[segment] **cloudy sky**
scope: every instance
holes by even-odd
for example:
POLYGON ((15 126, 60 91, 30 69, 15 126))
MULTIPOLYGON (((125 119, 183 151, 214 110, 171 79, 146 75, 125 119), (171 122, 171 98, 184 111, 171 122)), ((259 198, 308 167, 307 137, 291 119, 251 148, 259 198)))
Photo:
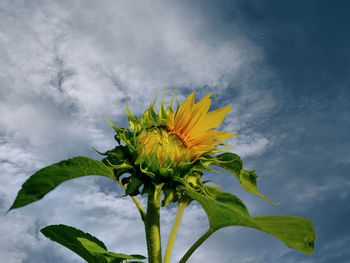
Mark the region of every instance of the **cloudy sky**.
MULTIPOLYGON (((310 256, 291 250, 274 237, 254 230, 234 227, 218 231, 190 258, 189 263, 209 262, 280 263, 343 263, 350 261, 350 227, 348 220, 350 213, 350 139, 350 88, 350 43, 348 9, 344 0, 335 5, 328 1, 130 1, 45 1, 5 0, 0 2, 0 165, 1 173, 0 196, 0 262, 15 263, 60 262, 83 262, 79 257, 57 244, 46 239, 39 231, 43 226, 61 223, 77 227, 102 239, 111 251, 146 254, 143 225, 133 204, 128 198, 120 198, 124 191, 108 179, 91 176, 64 183, 39 202, 4 214, 12 203, 22 183, 37 169, 55 162, 79 155, 101 158, 88 147, 93 146, 103 151, 114 147, 113 131, 104 119, 105 112, 116 125, 123 127, 127 126, 124 107, 127 98, 130 103, 131 112, 140 115, 156 95, 166 91, 166 102, 170 99, 172 93, 176 88, 181 101, 194 90, 198 99, 213 91, 213 109, 228 105, 234 106, 223 124, 222 129, 241 133, 231 141, 236 145, 232 151, 242 156, 247 169, 255 169, 259 175, 259 187, 261 192, 281 204, 276 206, 243 191, 234 178, 226 173, 205 175, 226 191, 233 192, 244 201, 252 215, 279 214, 305 216, 313 221, 318 235, 314 254, 310 256)), ((175 246, 171 262, 177 262, 190 246, 209 226, 202 208, 194 203, 186 210, 175 246)), ((162 232, 165 245, 175 214, 175 207, 162 210, 162 232)))

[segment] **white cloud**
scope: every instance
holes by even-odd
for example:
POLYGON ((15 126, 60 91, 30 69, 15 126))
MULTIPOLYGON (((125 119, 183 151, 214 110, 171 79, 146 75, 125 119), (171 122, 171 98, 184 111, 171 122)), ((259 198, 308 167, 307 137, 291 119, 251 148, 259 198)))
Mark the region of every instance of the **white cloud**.
POLYGON ((325 201, 329 200, 329 193, 332 193, 332 197, 341 200, 346 200, 349 196, 349 191, 350 181, 343 180, 338 177, 334 177, 330 176, 325 179, 320 180, 316 183, 311 185, 309 184, 305 184, 301 183, 302 179, 295 179, 294 182, 288 184, 287 188, 290 192, 294 192, 296 201, 305 204, 309 204, 310 200, 321 202, 325 202, 325 201))
POLYGON ((249 133, 235 136, 232 140, 235 146, 233 147, 231 151, 237 154, 242 157, 244 157, 252 155, 257 155, 263 153, 267 148, 271 146, 271 142, 266 138, 260 134, 251 132, 249 133))
MULTIPOLYGON (((259 92, 259 88, 270 78, 266 70, 261 71, 256 63, 263 59, 260 50, 237 30, 229 37, 213 37, 207 26, 211 21, 199 12, 190 12, 183 6, 161 1, 142 1, 137 3, 124 1, 82 1, 73 3, 68 1, 40 1, 36 2, 18 1, 1 1, 0 44, 3 51, 0 57, 0 119, 2 183, 0 187, 1 211, 6 211, 13 201, 20 186, 31 173, 43 166, 72 156, 92 154, 88 147, 92 145, 104 150, 113 147, 113 135, 104 118, 106 111, 112 121, 125 126, 124 102, 129 97, 132 112, 140 115, 155 96, 157 89, 161 96, 163 89, 173 90, 178 87, 180 101, 189 94, 187 89, 196 89, 200 94, 215 90, 214 105, 219 105, 220 98, 231 103, 232 97, 227 97, 227 90, 234 82, 239 94, 234 104, 238 110, 227 120, 225 128, 232 130, 231 125, 241 130, 252 115, 267 112, 274 106, 273 94, 269 91, 259 92)), ((1 218, 0 227, 3 234, 0 240, 1 258, 9 262, 42 262, 48 250, 58 261, 80 262, 78 258, 38 234, 38 229, 46 224, 65 223, 82 228, 105 241, 109 249, 129 253, 135 253, 134 249, 145 253, 143 227, 130 200, 114 198, 116 194, 99 189, 100 182, 93 178, 83 178, 64 184, 37 203, 10 213, 1 218), (110 235, 110 228, 115 229, 115 235, 110 235)), ((180 257, 193 240, 193 236, 206 231, 207 221, 204 214, 197 205, 187 209, 179 234, 174 253, 173 260, 180 257)), ((236 150, 243 155, 259 154, 269 145, 270 141, 258 134, 251 133, 240 137, 236 150)), ((170 229, 175 211, 171 209, 162 211, 165 238, 170 229)), ((193 262, 200 262, 201 256, 193 256, 193 262)))

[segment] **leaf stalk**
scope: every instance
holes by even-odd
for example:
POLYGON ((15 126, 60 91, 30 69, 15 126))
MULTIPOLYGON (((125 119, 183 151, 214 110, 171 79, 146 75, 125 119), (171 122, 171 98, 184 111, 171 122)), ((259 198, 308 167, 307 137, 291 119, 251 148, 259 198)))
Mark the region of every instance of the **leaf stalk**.
POLYGON ((178 204, 178 208, 176 216, 174 223, 169 239, 166 250, 164 258, 164 263, 169 263, 170 261, 171 254, 175 239, 176 239, 176 237, 183 213, 184 209, 187 207, 189 202, 181 200, 180 200, 178 204))
POLYGON ((215 232, 211 229, 209 229, 206 233, 199 238, 191 247, 181 259, 179 262, 180 263, 185 263, 198 247, 214 233, 215 232))
MULTIPOLYGON (((142 220, 145 221, 145 219, 146 213, 138 199, 134 196, 130 196, 133 201, 135 204, 140 214, 142 220)), ((126 186, 122 184, 121 180, 118 180, 118 182, 125 190, 126 188, 126 186)))

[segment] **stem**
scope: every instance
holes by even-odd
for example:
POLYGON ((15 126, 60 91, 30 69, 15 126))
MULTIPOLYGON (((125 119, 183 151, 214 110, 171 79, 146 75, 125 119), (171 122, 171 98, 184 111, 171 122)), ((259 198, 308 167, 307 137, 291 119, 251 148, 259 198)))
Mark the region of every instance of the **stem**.
POLYGON ((131 196, 131 198, 134 202, 137 208, 138 209, 142 219, 144 222, 146 214, 142 206, 139 201, 135 196, 131 196))
POLYGON ((185 263, 194 252, 205 240, 209 238, 210 235, 214 233, 214 231, 210 229, 207 232, 198 239, 186 253, 179 262, 180 263, 185 263))
POLYGON ((147 212, 144 221, 145 227, 146 237, 148 253, 148 257, 149 263, 162 263, 161 247, 160 228, 160 211, 161 193, 161 189, 162 185, 157 185, 153 191, 148 194, 147 212))
MULTIPOLYGON (((146 214, 143 208, 138 199, 134 196, 130 196, 133 201, 135 204, 140 214, 142 220, 144 221, 145 219, 146 214)), ((118 182, 125 190, 126 188, 126 186, 122 184, 121 180, 118 180, 118 182)))
POLYGON ((164 259, 164 263, 169 263, 171 255, 173 245, 176 238, 176 237, 181 220, 183 213, 184 209, 187 207, 188 203, 189 202, 182 201, 180 200, 178 204, 178 208, 176 216, 174 223, 169 239, 166 250, 164 259))

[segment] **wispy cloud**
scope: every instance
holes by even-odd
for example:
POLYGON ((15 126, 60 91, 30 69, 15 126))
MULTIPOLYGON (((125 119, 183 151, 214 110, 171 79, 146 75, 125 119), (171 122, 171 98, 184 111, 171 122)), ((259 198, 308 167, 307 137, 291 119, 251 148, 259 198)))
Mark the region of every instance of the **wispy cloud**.
MULTIPOLYGON (((113 135, 104 118, 106 111, 110 119, 125 127, 124 102, 129 98, 133 114, 140 114, 159 91, 160 95, 164 89, 171 90, 178 88, 179 99, 183 100, 191 90, 196 90, 199 96, 214 90, 213 108, 221 107, 221 104, 234 104, 235 108, 228 117, 223 129, 241 131, 249 130, 249 122, 254 121, 253 116, 269 112, 275 106, 274 93, 270 90, 261 91, 260 87, 272 82, 273 74, 260 64, 264 59, 261 50, 238 30, 228 36, 211 36, 212 18, 204 17, 200 10, 188 12, 186 5, 157 1, 126 2, 92 1, 69 2, 41 1, 29 3, 25 1, 3 1, 0 5, 1 42, 0 85, 0 119, 2 183, 0 187, 1 211, 6 211, 11 204, 25 179, 38 168, 71 156, 88 155, 96 157, 88 147, 92 145, 103 150, 114 147, 113 135)), ((91 233, 104 240, 110 249, 127 253, 145 253, 143 229, 133 204, 126 199, 116 198, 120 190, 107 191, 103 188, 112 184, 102 179, 84 178, 65 183, 46 197, 40 202, 12 212, 1 218, 1 258, 10 263, 29 262, 80 262, 77 257, 42 237, 37 231, 46 224, 63 223, 75 226, 91 233), (110 228, 115 229, 115 235, 110 234, 110 228)), ((179 235, 184 241, 176 244, 174 260, 179 258, 193 241, 193 236, 205 231, 208 224, 203 212, 198 206, 192 206, 186 213, 179 235)), ((251 132, 238 137, 236 151, 245 156, 262 153, 272 142, 260 134, 251 132)), ((168 233, 175 210, 169 209, 163 211, 164 234, 168 233)), ((193 257, 193 262, 202 262, 204 258, 216 260, 217 255, 210 255, 209 250, 193 257)))

